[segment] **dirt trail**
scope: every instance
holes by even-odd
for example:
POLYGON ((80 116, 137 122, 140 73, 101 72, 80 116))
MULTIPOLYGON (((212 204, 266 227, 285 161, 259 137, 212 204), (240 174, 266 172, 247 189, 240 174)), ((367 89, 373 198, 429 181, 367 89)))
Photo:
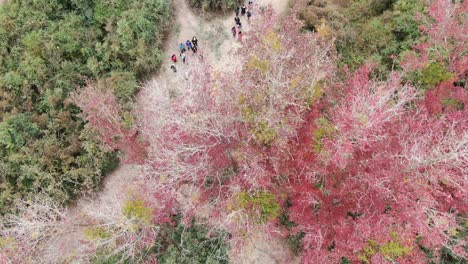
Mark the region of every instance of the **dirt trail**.
MULTIPOLYGON (((179 55, 178 49, 178 44, 190 40, 195 35, 198 39, 199 51, 212 67, 214 71, 231 71, 240 65, 235 57, 235 51, 241 47, 240 43, 232 38, 230 29, 234 24, 234 12, 209 20, 196 15, 188 5, 186 0, 173 0, 175 22, 174 29, 169 35, 165 44, 166 59, 163 63, 161 70, 150 82, 172 86, 185 86, 187 81, 186 77, 190 74, 191 60, 195 57, 188 51, 188 64, 184 66, 178 55, 177 74, 170 69, 171 62, 169 57, 173 54, 179 55)), ((137 165, 123 164, 104 179, 102 190, 94 196, 81 199, 74 207, 69 209, 68 216, 70 222, 74 224, 74 228, 69 230, 49 243, 48 252, 60 252, 61 258, 53 262, 67 262, 67 259, 80 254, 80 240, 84 240, 82 223, 88 210, 108 211, 121 209, 122 204, 129 195, 138 191, 137 180, 143 168, 137 165)), ((252 238, 252 243, 243 252, 243 257, 239 259, 237 263, 295 263, 298 262, 284 255, 285 248, 282 241, 267 239, 260 234, 252 238)), ((287 0, 254 0, 255 9, 258 10, 262 6, 271 5, 277 13, 284 13, 287 8, 287 0)), ((137 104, 152 104, 147 100, 141 98, 147 91, 143 90, 155 86, 143 85, 141 94, 137 100, 137 104)), ((241 18, 244 32, 249 32, 249 26, 245 16, 241 18)))

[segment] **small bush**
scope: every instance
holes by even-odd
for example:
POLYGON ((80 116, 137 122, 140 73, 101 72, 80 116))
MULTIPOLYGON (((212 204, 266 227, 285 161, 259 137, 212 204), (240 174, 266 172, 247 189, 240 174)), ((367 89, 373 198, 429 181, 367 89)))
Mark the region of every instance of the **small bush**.
POLYGON ((313 147, 315 151, 315 152, 320 153, 322 149, 322 139, 328 136, 331 136, 336 130, 332 123, 327 119, 323 117, 320 117, 316 122, 317 128, 313 133, 313 147))
POLYGON ((415 84, 423 89, 429 89, 434 87, 438 84, 443 81, 448 80, 453 77, 453 74, 447 71, 444 65, 437 62, 431 62, 425 67, 421 70, 414 72, 411 78, 415 84))
POLYGON ((305 234, 304 232, 299 232, 299 233, 287 236, 287 244, 290 249, 295 255, 299 255, 302 251, 303 248, 302 243, 302 239, 304 238, 305 234))
POLYGON ((244 209, 249 214, 256 218, 259 223, 264 223, 274 219, 279 216, 281 208, 279 204, 275 195, 267 191, 259 191, 253 194, 250 194, 246 191, 242 191, 235 197, 233 206, 232 210, 240 210, 244 209))
POLYGON ((195 263, 218 264, 228 264, 228 248, 225 241, 228 234, 218 230, 212 230, 208 231, 208 228, 202 225, 198 225, 193 222, 190 227, 183 225, 180 221, 179 217, 176 217, 175 221, 177 224, 175 227, 171 226, 167 226, 162 235, 165 241, 162 245, 156 245, 153 250, 158 256, 159 263, 164 264, 190 264, 195 263))
POLYGON ((234 9, 237 5, 238 7, 239 1, 235 0, 190 0, 189 2, 192 7, 206 12, 207 11, 226 11, 230 9, 234 10, 234 9))
POLYGON ((142 225, 146 226, 151 224, 152 216, 152 209, 149 207, 145 206, 144 201, 140 199, 135 199, 127 201, 126 201, 122 209, 122 211, 123 215, 129 219, 132 219, 136 221, 138 225, 142 225))
POLYGON ((251 129, 251 133, 254 137, 257 143, 269 147, 277 137, 278 135, 276 131, 269 126, 267 122, 263 121, 260 121, 255 124, 255 126, 251 129))
POLYGON ((445 98, 441 100, 441 102, 442 106, 453 109, 458 110, 463 110, 465 106, 464 103, 456 99, 452 98, 445 98))
POLYGON ((358 256, 359 260, 365 263, 369 263, 372 256, 376 254, 382 254, 384 258, 390 261, 393 261, 400 257, 407 256, 411 254, 412 248, 407 246, 403 246, 400 242, 397 233, 393 231, 389 234, 393 241, 389 241, 382 245, 373 240, 369 240, 366 247, 364 248, 358 256))
POLYGON ((88 227, 82 230, 85 237, 88 241, 92 241, 96 240, 103 239, 110 237, 110 233, 105 229, 102 227, 88 227))

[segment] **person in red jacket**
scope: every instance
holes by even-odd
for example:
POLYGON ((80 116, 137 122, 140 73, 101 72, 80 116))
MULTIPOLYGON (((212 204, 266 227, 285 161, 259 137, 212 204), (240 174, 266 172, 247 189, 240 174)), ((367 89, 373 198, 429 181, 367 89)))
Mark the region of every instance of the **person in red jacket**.
POLYGON ((177 58, 176 54, 174 54, 171 56, 171 60, 175 63, 177 62, 177 58))
POLYGON ((237 31, 236 27, 234 25, 234 28, 233 26, 231 30, 234 38, 236 37, 237 31))

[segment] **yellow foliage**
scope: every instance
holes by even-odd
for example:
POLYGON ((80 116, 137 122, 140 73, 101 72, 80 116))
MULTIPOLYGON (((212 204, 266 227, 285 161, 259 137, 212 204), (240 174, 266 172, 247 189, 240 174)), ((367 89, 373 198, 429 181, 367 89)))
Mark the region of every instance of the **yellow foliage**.
POLYGON ((322 150, 322 139, 328 136, 330 136, 337 130, 334 126, 328 119, 324 117, 320 117, 316 122, 317 126, 317 128, 313 133, 313 144, 314 150, 319 154, 322 150))
POLYGON ((0 249, 5 248, 11 246, 11 245, 14 241, 15 240, 11 237, 7 236, 0 236, 0 249))
POLYGON ((123 124, 123 125, 125 129, 130 129, 132 126, 134 121, 133 114, 132 116, 131 112, 124 112, 123 115, 123 119, 122 117, 123 121, 122 120, 123 124))
POLYGON ((293 80, 292 78, 290 82, 289 88, 297 88, 299 85, 303 78, 301 75, 296 75, 298 76, 294 76, 293 80))
POLYGON ((148 207, 146 207, 142 199, 134 199, 126 201, 122 209, 122 211, 123 215, 129 219, 131 219, 137 221, 137 224, 147 226, 151 224, 152 216, 152 209, 148 207))
POLYGON ((320 83, 315 83, 312 87, 308 87, 306 91, 305 90, 306 96, 306 103, 308 107, 320 99, 323 93, 322 91, 322 87, 320 83))
POLYGON ((270 68, 270 62, 267 60, 261 60, 253 56, 249 56, 247 64, 247 69, 250 70, 259 70, 263 73, 266 73, 270 68))
POLYGON ((278 134, 277 135, 277 131, 269 127, 268 123, 263 121, 259 121, 261 122, 257 122, 250 132, 252 133, 254 137, 257 142, 266 146, 270 146, 276 138, 278 134))
POLYGON ((251 123, 255 122, 256 114, 252 108, 247 106, 241 109, 241 112, 244 122, 251 123))
POLYGON ((268 48, 272 50, 277 52, 281 51, 283 47, 282 46, 280 39, 278 35, 272 31, 269 32, 269 33, 263 36, 263 43, 268 46, 268 48))
POLYGON ((232 211, 235 210, 247 210, 247 212, 257 218, 256 220, 260 223, 264 223, 275 218, 279 215, 281 208, 277 200, 276 196, 268 191, 262 190, 250 195, 247 191, 243 191, 237 194, 234 198, 232 204, 228 204, 228 210, 232 211), (254 214, 257 210, 261 214, 254 214))
POLYGON ((366 247, 362 249, 361 253, 358 255, 358 259, 364 263, 369 263, 372 256, 378 253, 382 254, 384 258, 390 261, 394 260, 400 257, 406 256, 411 254, 412 247, 407 246, 403 246, 400 242, 397 233, 391 230, 390 235, 393 241, 389 241, 384 244, 379 244, 373 240, 369 240, 366 247))
POLYGON ((369 263, 370 258, 375 254, 378 253, 379 247, 378 243, 377 242, 373 240, 369 240, 367 246, 363 249, 361 254, 358 255, 358 259, 363 262, 365 263, 369 263))
POLYGON ((317 29, 318 34, 322 37, 324 38, 328 38, 332 36, 332 32, 330 27, 328 25, 325 19, 323 18, 322 17, 321 22, 320 26, 317 29))
POLYGON ((82 230, 85 237, 88 241, 93 241, 103 239, 110 237, 110 233, 104 228, 102 227, 88 227, 82 230))
POLYGON ((194 203, 198 203, 200 200, 200 195, 199 193, 195 193, 191 196, 191 199, 194 203))
POLYGON ((359 122, 363 124, 364 125, 368 124, 368 119, 367 115, 366 115, 362 113, 358 113, 358 118, 359 122))

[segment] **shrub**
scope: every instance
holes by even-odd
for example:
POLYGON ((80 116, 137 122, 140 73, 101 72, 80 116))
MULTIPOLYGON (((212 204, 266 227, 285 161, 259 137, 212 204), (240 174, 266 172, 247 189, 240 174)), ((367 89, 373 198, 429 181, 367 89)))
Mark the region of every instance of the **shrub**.
POLYGON ((320 153, 322 149, 322 139, 328 136, 331 136, 335 131, 336 130, 332 123, 326 118, 322 117, 320 117, 316 122, 317 127, 315 131, 314 129, 313 136, 313 146, 314 150, 318 153, 320 153))
POLYGON ((246 191, 239 192, 234 200, 233 205, 233 210, 246 210, 248 214, 251 214, 260 223, 265 223, 279 216, 281 207, 280 206, 275 195, 267 191, 262 190, 252 194, 250 194, 246 191))
POLYGON ((190 0, 190 5, 194 8, 204 11, 217 11, 221 10, 222 11, 226 11, 230 9, 234 9, 239 3, 239 1, 235 0, 190 0))
POLYGON ((277 132, 269 126, 267 122, 263 121, 258 121, 260 122, 256 122, 250 132, 252 134, 256 141, 258 143, 265 146, 270 146, 277 137, 277 132))
POLYGON ((393 230, 390 234, 392 240, 387 242, 383 244, 380 244, 373 240, 369 240, 366 246, 359 255, 358 259, 365 263, 369 263, 371 257, 376 254, 382 254, 384 258, 390 261, 393 261, 400 257, 410 255, 412 248, 401 244, 397 235, 393 230))
POLYGON ((434 87, 438 84, 443 81, 448 80, 453 77, 453 74, 447 71, 447 69, 441 63, 435 62, 430 62, 427 66, 420 70, 413 73, 411 77, 412 80, 415 84, 423 89, 429 89, 434 87))
POLYGON ((193 220, 191 225, 187 226, 181 223, 178 215, 175 219, 177 224, 175 227, 169 226, 166 227, 162 235, 165 239, 163 243, 154 247, 153 252, 157 253, 159 263, 166 264, 174 263, 187 264, 195 263, 224 264, 228 263, 228 256, 227 252, 228 248, 225 241, 228 234, 218 230, 210 230, 210 232, 206 226, 194 224, 193 220))
POLYGON ((144 201, 140 199, 132 199, 134 200, 130 200, 126 201, 122 209, 122 212, 124 216, 131 220, 134 220, 135 222, 138 226, 143 225, 141 226, 146 226, 151 224, 152 216, 152 209, 149 207, 145 206, 144 201))
POLYGON ((107 230, 100 226, 96 227, 88 227, 84 229, 83 228, 83 233, 86 239, 90 241, 92 241, 101 239, 105 239, 109 237, 110 237, 110 233, 107 230))

